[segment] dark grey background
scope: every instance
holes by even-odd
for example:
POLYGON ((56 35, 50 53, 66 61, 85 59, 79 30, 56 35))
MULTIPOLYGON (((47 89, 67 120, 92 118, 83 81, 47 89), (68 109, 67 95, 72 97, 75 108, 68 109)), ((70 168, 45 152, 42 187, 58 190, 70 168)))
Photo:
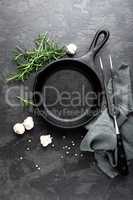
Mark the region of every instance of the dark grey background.
MULTIPOLYGON (((130 175, 125 178, 119 177, 113 180, 111 180, 104 175, 96 168, 92 154, 84 154, 83 157, 79 150, 79 145, 86 130, 82 129, 73 131, 62 131, 56 130, 52 127, 49 127, 40 119, 36 117, 34 130, 30 133, 18 138, 13 133, 12 128, 13 124, 23 120, 29 113, 25 110, 19 107, 10 107, 5 101, 5 94, 10 86, 19 86, 23 84, 18 83, 6 84, 5 79, 10 72, 15 70, 15 66, 11 63, 12 54, 12 50, 17 45, 26 48, 32 47, 34 38, 40 33, 48 31, 50 37, 57 40, 62 45, 72 42, 78 45, 78 55, 83 55, 86 51, 97 29, 106 27, 110 30, 111 34, 110 40, 104 49, 101 53, 105 65, 108 66, 107 58, 108 54, 112 55, 115 67, 124 62, 129 64, 132 69, 133 57, 133 0, 104 0, 100 1, 96 0, 18 0, 0 0, 0 92, 0 199, 5 200, 84 200, 119 200, 129 200, 133 199, 133 192, 132 188, 133 180, 133 168, 131 164, 130 169, 130 175), (54 147, 50 146, 45 149, 41 148, 39 140, 39 135, 49 133, 53 136, 54 147), (70 154, 66 156, 66 150, 62 148, 67 145, 71 147, 70 154), (72 147, 72 139, 76 145, 72 147), (39 164, 40 170, 35 166, 39 164), (62 137, 62 135, 66 135, 66 138, 62 137), (29 152, 26 147, 30 148, 29 152), (27 141, 31 138, 31 142, 27 141)), ((31 89, 34 78, 33 75, 28 82, 23 83, 31 89)), ((16 101, 17 92, 12 91, 11 97, 13 101, 16 101)))

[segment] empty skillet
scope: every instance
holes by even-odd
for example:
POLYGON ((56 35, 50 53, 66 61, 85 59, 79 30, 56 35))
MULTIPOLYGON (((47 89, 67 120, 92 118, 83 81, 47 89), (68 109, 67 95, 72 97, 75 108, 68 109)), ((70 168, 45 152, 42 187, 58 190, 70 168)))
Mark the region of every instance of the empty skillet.
POLYGON ((95 63, 94 65, 95 56, 104 45, 109 37, 109 31, 103 30, 99 30, 96 34, 89 49, 88 53, 80 58, 69 58, 61 59, 51 63, 38 73, 36 77, 33 89, 33 101, 35 105, 37 113, 43 117, 46 121, 55 126, 63 128, 77 128, 82 126, 88 123, 92 119, 99 114, 102 102, 102 95, 103 87, 100 79, 96 70, 95 63), (101 36, 103 36, 101 40, 101 36))

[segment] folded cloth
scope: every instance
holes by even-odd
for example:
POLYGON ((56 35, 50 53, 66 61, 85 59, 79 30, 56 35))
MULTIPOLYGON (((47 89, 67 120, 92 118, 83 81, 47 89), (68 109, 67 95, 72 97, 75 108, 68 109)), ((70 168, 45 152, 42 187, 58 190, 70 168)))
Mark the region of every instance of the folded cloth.
MULTIPOLYGON (((112 178, 113 178, 118 175, 118 173, 115 168, 117 164, 117 140, 114 127, 113 120, 111 119, 107 110, 107 108, 104 108, 104 109, 101 113, 98 118, 94 120, 89 124, 85 127, 88 131, 86 135, 83 139, 80 146, 80 150, 83 151, 87 151, 94 152, 95 157, 98 167, 107 175, 112 178)), ((130 70, 129 66, 125 65, 121 65, 115 72, 114 82, 115 88, 115 94, 114 94, 117 100, 116 106, 120 113, 120 114, 117 120, 120 128, 121 133, 123 137, 123 142, 125 149, 127 160, 133 159, 133 131, 132 133, 133 125, 133 114, 132 116, 133 108, 133 102, 131 86, 130 70), (125 117, 125 122, 124 120, 122 124, 119 124, 119 119, 123 116, 127 116, 128 118, 125 117)), ((111 89, 111 84, 109 80, 108 88, 109 94, 113 96, 111 89)))

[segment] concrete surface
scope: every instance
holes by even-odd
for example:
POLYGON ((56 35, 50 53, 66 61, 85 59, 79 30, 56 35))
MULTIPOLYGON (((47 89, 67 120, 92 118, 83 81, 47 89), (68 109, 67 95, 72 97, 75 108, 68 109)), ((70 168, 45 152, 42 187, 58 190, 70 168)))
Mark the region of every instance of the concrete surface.
MULTIPOLYGON (((46 123, 39 118, 35 118, 35 127, 31 134, 27 134, 23 137, 16 137, 12 130, 12 125, 19 121, 23 121, 26 116, 31 113, 19 107, 10 107, 5 100, 6 90, 12 86, 17 86, 24 85, 21 83, 14 83, 6 84, 5 79, 9 73, 15 70, 15 65, 11 62, 13 48, 18 45, 24 48, 28 48, 32 47, 34 38, 40 33, 48 31, 50 37, 57 40, 63 45, 72 42, 77 44, 79 48, 78 56, 82 55, 86 52, 91 40, 97 29, 106 27, 110 30, 111 34, 110 40, 101 54, 106 65, 108 65, 107 57, 110 52, 112 56, 116 67, 124 61, 132 67, 133 59, 133 4, 132 0, 104 0, 100 1, 96 0, 42 0, 0 0, 0 92, 0 182, 0 200, 92 200, 133 200, 133 194, 132 186, 133 182, 133 165, 130 166, 130 175, 125 178, 119 177, 113 180, 111 180, 101 173, 97 168, 92 154, 86 154, 82 155, 79 150, 79 145, 86 130, 82 129, 73 131, 61 131, 57 130, 53 127, 48 127, 46 123), (49 133, 53 136, 53 142, 55 146, 50 146, 44 150, 40 145, 39 135, 49 133), (72 147, 67 156, 65 146, 72 147), (75 146, 71 145, 74 140, 75 146)), ((30 80, 24 83, 31 90, 34 77, 31 77, 30 80)), ((16 92, 13 91, 11 97, 14 102, 15 100, 16 92)))

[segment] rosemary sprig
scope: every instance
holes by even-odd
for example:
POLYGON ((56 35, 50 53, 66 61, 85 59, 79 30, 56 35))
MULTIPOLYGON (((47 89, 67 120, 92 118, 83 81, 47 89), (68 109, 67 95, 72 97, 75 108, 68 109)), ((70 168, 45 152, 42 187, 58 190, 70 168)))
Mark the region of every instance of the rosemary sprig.
POLYGON ((19 96, 15 97, 20 100, 24 107, 28 107, 35 106, 32 101, 25 99, 19 96))
POLYGON ((29 78, 30 75, 34 72, 36 72, 49 63, 53 61, 61 58, 65 56, 66 55, 65 48, 61 48, 53 41, 52 41, 49 39, 47 34, 42 34, 38 36, 38 37, 35 41, 35 48, 28 50, 26 50, 24 51, 17 47, 13 58, 14 63, 17 65, 17 69, 15 74, 10 75, 7 81, 16 80, 21 80, 23 81, 29 78))

